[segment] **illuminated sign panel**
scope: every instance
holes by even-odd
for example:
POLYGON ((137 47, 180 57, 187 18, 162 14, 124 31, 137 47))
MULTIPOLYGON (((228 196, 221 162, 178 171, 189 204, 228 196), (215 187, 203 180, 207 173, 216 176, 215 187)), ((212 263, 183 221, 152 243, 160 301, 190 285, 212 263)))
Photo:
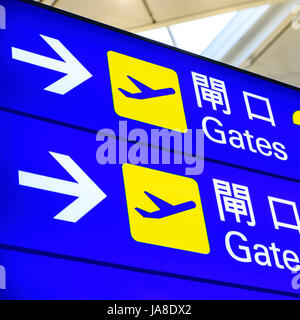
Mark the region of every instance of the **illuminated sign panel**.
MULTIPOLYGON (((0 161, 3 170, 0 185, 3 195, 0 205, 1 244, 98 262, 185 277, 215 281, 220 284, 238 285, 242 287, 298 295, 291 282, 300 269, 299 235, 300 231, 299 172, 299 90, 270 81, 164 46, 153 43, 106 26, 90 23, 17 0, 0 0, 6 12, 6 29, 1 30, 0 76, 0 132, 3 139, 0 161), (127 120, 128 129, 139 128, 149 133, 155 128, 166 128, 186 137, 190 129, 203 129, 205 137, 205 166, 202 175, 187 176, 184 165, 147 165, 131 164, 99 165, 95 159, 100 144, 95 134, 100 129, 106 128, 118 132, 120 120, 127 120)), ((153 146, 145 144, 144 149, 148 152, 153 146)), ((129 138, 120 132, 120 138, 129 138)), ((127 148, 135 145, 129 142, 127 148)))
POLYGON ((2 0, 1 4, 6 8, 6 29, 1 31, 1 47, 0 60, 1 74, 0 83, 1 89, 0 106, 95 130, 106 128, 117 129, 119 119, 128 120, 129 128, 139 127, 150 131, 153 127, 173 129, 184 133, 188 129, 203 129, 205 133, 205 153, 206 157, 284 176, 299 180, 300 175, 297 169, 299 158, 299 129, 297 112, 299 108, 300 91, 191 55, 159 45, 111 28, 82 21, 19 1, 2 0))
POLYGON ((2 146, 1 166, 7 169, 2 173, 1 188, 5 193, 0 205, 0 222, 3 231, 0 235, 0 243, 20 247, 138 268, 213 280, 295 293, 290 281, 300 268, 300 255, 298 243, 300 229, 299 212, 299 199, 300 185, 294 182, 206 161, 204 172, 200 176, 186 177, 183 165, 162 165, 138 166, 130 164, 120 165, 99 165, 95 160, 96 140, 93 134, 9 113, 1 112, 1 135, 7 137, 2 146), (83 191, 92 189, 91 198, 83 191))
MULTIPOLYGON (((206 283, 171 277, 158 276, 148 273, 134 272, 125 268, 112 268, 98 264, 84 263, 66 259, 58 259, 52 256, 40 256, 26 253, 0 249, 0 256, 8 271, 7 286, 5 290, 0 290, 0 299, 77 299, 130 300, 148 299, 169 300, 220 299, 229 298, 250 299, 291 299, 291 296, 278 295, 270 293, 245 290, 235 287, 220 286, 213 283, 206 283)), ((149 317, 152 313, 152 308, 143 308, 139 314, 149 317)), ((296 276, 293 277, 297 283, 296 276)))

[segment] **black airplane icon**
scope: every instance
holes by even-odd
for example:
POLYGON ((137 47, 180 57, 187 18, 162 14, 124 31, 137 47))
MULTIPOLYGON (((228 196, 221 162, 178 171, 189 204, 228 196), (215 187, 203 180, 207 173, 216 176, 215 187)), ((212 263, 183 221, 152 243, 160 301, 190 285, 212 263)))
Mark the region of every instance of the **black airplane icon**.
POLYGON ((144 192, 160 209, 150 213, 144 210, 139 208, 135 208, 135 210, 139 212, 144 218, 152 218, 159 219, 180 213, 195 208, 196 206, 195 202, 191 201, 185 202, 177 205, 173 205, 153 195, 148 192, 144 191, 144 192))
POLYGON ((139 81, 135 79, 130 76, 127 76, 135 85, 139 90, 140 88, 140 92, 136 93, 131 93, 123 89, 119 88, 119 91, 123 93, 126 97, 136 99, 142 100, 147 99, 164 96, 175 94, 175 90, 172 88, 166 88, 155 90, 147 86, 139 81))

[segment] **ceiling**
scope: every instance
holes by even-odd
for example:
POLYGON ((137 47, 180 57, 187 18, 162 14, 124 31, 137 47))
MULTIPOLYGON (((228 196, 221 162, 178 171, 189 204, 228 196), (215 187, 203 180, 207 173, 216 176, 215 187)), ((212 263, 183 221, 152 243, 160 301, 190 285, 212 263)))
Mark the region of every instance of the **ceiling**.
POLYGON ((250 71, 264 75, 274 79, 300 87, 300 30, 295 30, 290 26, 277 38, 259 55, 248 69, 250 71))
POLYGON ((277 2, 281 0, 187 0, 83 0, 36 0, 46 4, 98 21, 135 32, 146 30, 150 28, 172 24, 210 15, 221 13, 228 11, 239 10, 245 8, 270 2, 277 2))
MULTIPOLYGON (((260 74, 300 87, 300 24, 298 30, 292 27, 292 19, 297 13, 292 13, 292 8, 295 8, 295 3, 300 3, 300 0, 272 0, 266 1, 254 0, 131 0, 37 0, 37 1, 104 23, 134 32, 138 32, 214 15, 221 13, 240 10, 269 3, 273 4, 272 8, 240 39, 236 43, 222 58, 211 57, 221 61, 244 68, 250 71, 260 74)), ((300 5, 299 7, 299 24, 300 22, 300 5)))

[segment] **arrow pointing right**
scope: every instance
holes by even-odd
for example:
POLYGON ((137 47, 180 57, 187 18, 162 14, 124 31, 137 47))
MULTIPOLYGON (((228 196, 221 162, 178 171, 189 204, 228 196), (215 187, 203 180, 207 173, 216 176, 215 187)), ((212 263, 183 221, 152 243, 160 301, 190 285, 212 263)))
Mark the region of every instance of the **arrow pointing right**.
POLYGON ((49 177, 22 171, 18 171, 19 177, 19 185, 25 186, 39 189, 78 197, 78 198, 53 218, 56 219, 75 223, 79 220, 98 204, 107 197, 105 194, 83 171, 69 156, 57 153, 51 152, 50 153, 60 164, 77 182, 72 182, 49 177))
POLYGON ((61 57, 63 61, 50 58, 44 56, 20 49, 12 47, 12 58, 23 62, 28 63, 45 68, 53 70, 66 74, 66 76, 47 87, 45 90, 55 93, 63 95, 81 84, 92 76, 89 72, 66 48, 59 40, 49 37, 42 35, 41 36, 56 53, 61 57))

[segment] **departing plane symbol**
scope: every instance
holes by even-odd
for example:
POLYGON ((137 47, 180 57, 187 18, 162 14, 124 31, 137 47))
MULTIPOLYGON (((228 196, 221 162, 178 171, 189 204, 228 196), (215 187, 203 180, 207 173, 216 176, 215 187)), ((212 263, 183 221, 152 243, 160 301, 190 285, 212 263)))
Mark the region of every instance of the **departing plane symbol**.
POLYGON ((152 218, 159 219, 189 210, 195 208, 196 206, 195 202, 191 201, 185 202, 177 205, 173 205, 153 195, 148 192, 144 191, 144 192, 160 209, 150 213, 144 210, 139 208, 135 208, 135 210, 139 212, 144 218, 152 218))
POLYGON ((138 99, 140 100, 152 98, 164 96, 175 94, 175 90, 172 88, 168 88, 158 89, 156 90, 149 87, 139 81, 135 79, 130 76, 127 76, 135 85, 139 90, 140 88, 140 92, 136 93, 131 93, 123 89, 119 88, 119 91, 123 93, 126 97, 131 98, 138 99))

